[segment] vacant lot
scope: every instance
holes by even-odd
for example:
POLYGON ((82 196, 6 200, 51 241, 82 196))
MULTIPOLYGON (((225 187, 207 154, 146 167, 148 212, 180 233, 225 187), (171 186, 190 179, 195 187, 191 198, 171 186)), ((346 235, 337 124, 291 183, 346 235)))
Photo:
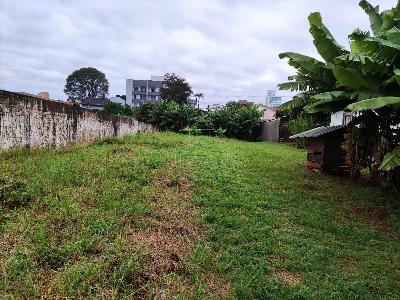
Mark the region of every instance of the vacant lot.
POLYGON ((252 143, 214 138, 167 134, 139 135, 56 151, 48 150, 32 151, 22 150, 0 155, 0 265, 0 298, 54 298, 225 299, 400 299, 400 214, 395 198, 373 187, 346 179, 308 174, 302 166, 306 153, 287 145, 267 143, 252 143))

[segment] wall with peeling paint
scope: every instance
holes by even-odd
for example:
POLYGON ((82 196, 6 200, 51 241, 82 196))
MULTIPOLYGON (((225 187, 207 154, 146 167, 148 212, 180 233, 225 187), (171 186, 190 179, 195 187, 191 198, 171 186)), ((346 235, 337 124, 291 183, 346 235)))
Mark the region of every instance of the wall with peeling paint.
POLYGON ((85 142, 101 138, 119 136, 141 132, 152 132, 157 129, 149 124, 139 122, 134 119, 114 116, 81 108, 75 105, 69 103, 53 101, 2 90, 0 90, 0 150, 5 150, 17 147, 30 147, 34 148, 47 147, 59 148, 69 144, 85 142))

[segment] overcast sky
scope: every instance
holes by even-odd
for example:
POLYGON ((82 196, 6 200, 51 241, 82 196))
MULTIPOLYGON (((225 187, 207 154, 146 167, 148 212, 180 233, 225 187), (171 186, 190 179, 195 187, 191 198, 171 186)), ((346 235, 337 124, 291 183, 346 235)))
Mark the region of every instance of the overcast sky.
MULTIPOLYGON (((0 0, 0 89, 35 93, 48 90, 52 99, 66 99, 63 89, 66 77, 75 69, 89 66, 97 68, 105 73, 110 83, 110 95, 125 94, 125 78, 145 79, 168 72, 174 72, 186 78, 196 92, 204 92, 206 103, 220 103, 239 98, 246 98, 260 102, 268 89, 275 89, 277 84, 284 81, 294 72, 286 63, 277 57, 280 52, 290 51, 317 56, 310 37, 307 17, 310 12, 320 11, 325 23, 340 43, 348 47, 347 35, 357 27, 368 31, 368 19, 355 0, 215 0, 145 0, 76 0, 63 1, 49 0, 0 0)), ((395 6, 396 0, 370 0, 371 3, 385 9, 395 6)), ((281 95, 290 95, 282 90, 281 95)))

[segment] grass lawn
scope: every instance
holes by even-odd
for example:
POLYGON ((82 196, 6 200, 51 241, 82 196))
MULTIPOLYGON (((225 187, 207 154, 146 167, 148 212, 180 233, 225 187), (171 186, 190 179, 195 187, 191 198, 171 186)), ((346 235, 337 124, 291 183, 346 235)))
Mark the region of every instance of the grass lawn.
POLYGON ((343 178, 310 174, 304 170, 305 152, 288 145, 269 143, 252 143, 215 138, 186 136, 169 133, 143 134, 98 142, 88 146, 76 146, 59 151, 49 150, 22 150, 0 154, 0 298, 18 299, 22 298, 175 299, 400 299, 400 221, 399 200, 377 188, 343 178))

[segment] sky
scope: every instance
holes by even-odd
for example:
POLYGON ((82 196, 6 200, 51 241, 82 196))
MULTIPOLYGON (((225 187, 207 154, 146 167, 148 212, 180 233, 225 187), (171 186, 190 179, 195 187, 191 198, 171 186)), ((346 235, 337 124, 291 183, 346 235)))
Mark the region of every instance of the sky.
MULTIPOLYGON (((48 90, 52 99, 67 99, 63 91, 66 77, 75 70, 82 67, 94 67, 105 73, 110 85, 110 96, 125 94, 125 82, 126 78, 149 79, 151 75, 160 75, 173 72, 182 76, 190 83, 195 93, 202 92, 205 96, 202 104, 224 103, 231 100, 245 99, 262 103, 267 90, 276 89, 277 84, 286 80, 294 71, 285 60, 280 60, 278 54, 285 51, 297 52, 319 58, 311 39, 307 17, 313 11, 321 12, 323 20, 339 43, 348 48, 347 36, 357 27, 363 30, 369 30, 369 19, 354 0, 157 0, 4 0, 0 0, 0 89, 21 92, 37 93, 48 90)), ((380 5, 382 10, 396 5, 396 0, 369 0, 374 5, 380 5)), ((290 100, 291 92, 279 91, 285 100, 290 100)))

